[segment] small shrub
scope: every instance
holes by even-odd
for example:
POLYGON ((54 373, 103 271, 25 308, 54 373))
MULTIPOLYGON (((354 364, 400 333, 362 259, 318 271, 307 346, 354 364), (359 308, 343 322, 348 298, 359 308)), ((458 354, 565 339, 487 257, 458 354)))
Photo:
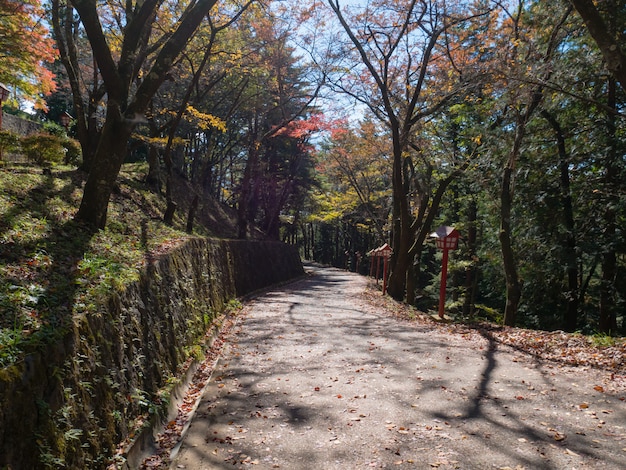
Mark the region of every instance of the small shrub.
POLYGON ((61 163, 65 159, 66 150, 63 145, 62 139, 54 135, 40 133, 42 134, 35 134, 25 137, 21 141, 22 151, 28 159, 35 162, 40 165, 61 163))
POLYGON ((2 153, 18 153, 20 148, 20 139, 18 135, 10 131, 6 130, 0 130, 0 149, 2 153))
POLYGON ((64 159, 65 164, 69 164, 78 165, 82 158, 82 149, 79 142, 77 140, 67 137, 63 139, 62 144, 66 151, 64 159))
POLYGON ((57 136, 61 139, 67 135, 66 129, 58 123, 51 121, 47 121, 43 123, 43 128, 46 133, 57 136))
POLYGON ((620 339, 609 335, 604 333, 596 333, 590 337, 592 345, 599 347, 612 347, 620 344, 621 343, 620 339))

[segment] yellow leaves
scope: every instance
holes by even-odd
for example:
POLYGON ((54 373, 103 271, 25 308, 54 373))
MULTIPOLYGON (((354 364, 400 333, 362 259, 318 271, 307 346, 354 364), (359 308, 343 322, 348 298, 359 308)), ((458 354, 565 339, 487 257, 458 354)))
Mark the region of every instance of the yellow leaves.
POLYGON ((313 216, 313 219, 321 222, 330 223, 341 218, 346 213, 352 211, 359 201, 356 192, 351 188, 345 188, 345 191, 329 192, 330 193, 322 192, 314 195, 313 198, 318 208, 317 215, 313 216))
POLYGON ((201 129, 205 130, 211 128, 215 129, 221 132, 226 132, 227 129, 226 122, 220 118, 207 113, 203 113, 199 111, 192 106, 188 104, 186 111, 186 117, 197 125, 201 129))
MULTIPOLYGON (((167 144, 168 138, 166 137, 150 137, 137 133, 133 134, 133 138, 142 141, 151 146, 159 148, 165 148, 167 144)), ((172 146, 176 147, 177 146, 185 145, 188 141, 185 139, 179 137, 175 137, 172 142, 172 146)))

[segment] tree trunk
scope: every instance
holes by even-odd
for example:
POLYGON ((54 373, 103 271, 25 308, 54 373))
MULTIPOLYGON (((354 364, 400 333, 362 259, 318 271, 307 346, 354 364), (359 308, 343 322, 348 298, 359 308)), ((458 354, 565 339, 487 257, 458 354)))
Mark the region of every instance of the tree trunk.
POLYGON ((504 168, 500 198, 501 202, 501 224, 499 236, 503 260, 506 288, 506 302, 504 316, 504 325, 509 326, 514 326, 517 318, 517 313, 522 291, 522 285, 518 278, 517 267, 512 242, 512 227, 511 218, 514 189, 513 181, 516 164, 518 160, 526 130, 526 126, 530 120, 532 115, 539 105, 542 99, 542 87, 540 86, 534 91, 523 116, 518 116, 513 144, 509 158, 504 168))
POLYGON ((475 262, 477 235, 477 202, 473 199, 469 202, 468 213, 468 230, 467 237, 468 255, 471 260, 465 272, 465 289, 463 303, 463 315, 466 317, 472 317, 474 313, 474 300, 475 298, 477 271, 475 262))
MULTIPOLYGON (((616 255, 614 249, 610 249, 602 256, 602 276, 601 285, 600 308, 600 315, 599 328, 601 332, 608 334, 615 334, 617 331, 617 318, 615 306, 615 281, 617 270, 616 255)), ((611 234, 615 235, 614 225, 611 230, 608 226, 606 233, 607 235, 611 234)))
POLYGON ((410 266, 408 253, 411 243, 410 233, 403 233, 394 248, 394 254, 395 260, 389 279, 387 290, 390 296, 396 300, 401 301, 405 298, 407 272, 410 266))
POLYGON ((199 196, 195 195, 189 209, 186 227, 186 233, 191 234, 193 231, 193 226, 199 202, 199 196))
POLYGON ((95 229, 104 229, 106 224, 108 203, 120 170, 127 153, 127 143, 132 133, 133 125, 124 120, 117 106, 110 102, 107 111, 107 118, 102 133, 99 145, 89 175, 85 184, 83 196, 79 210, 75 218, 95 229))
POLYGON ((559 157, 561 202, 562 206, 565 232, 560 236, 566 265, 568 289, 566 293, 566 301, 567 305, 563 320, 563 330, 570 332, 576 331, 579 301, 579 281, 577 247, 575 233, 575 224, 572 200, 570 188, 569 161, 568 155, 566 150, 564 134, 557 120, 545 110, 541 113, 552 127, 555 133, 559 157))
POLYGON ((173 197, 173 170, 170 165, 168 169, 166 180, 166 209, 164 213, 163 220, 166 225, 171 226, 173 225, 173 219, 178 206, 173 197))
POLYGON ((406 303, 410 305, 414 305, 415 303, 417 285, 418 275, 418 264, 415 263, 413 258, 410 263, 407 271, 406 290, 406 303))
POLYGON ((148 160, 148 172, 146 178, 146 183, 155 193, 161 193, 160 161, 159 155, 157 147, 150 144, 148 151, 147 162, 148 160))
MULTIPOLYGON (((617 217, 615 208, 619 206, 619 192, 616 188, 620 187, 620 177, 619 164, 620 156, 616 149, 617 143, 615 114, 610 112, 607 116, 608 147, 606 151, 606 159, 604 180, 605 208, 604 216, 603 249, 601 265, 602 273, 600 300, 600 315, 599 328, 601 332, 608 334, 615 334, 617 330, 617 322, 615 284, 617 273, 616 241, 617 231, 617 217)), ((610 77, 608 82, 608 106, 612 109, 616 109, 616 84, 615 79, 610 77)))
POLYGON ((406 146, 401 143, 405 139, 401 139, 398 122, 393 122, 392 127, 393 155, 392 177, 393 215, 393 235, 392 246, 393 252, 391 260, 391 271, 387 288, 389 295, 396 300, 401 301, 405 299, 406 279, 410 263, 409 256, 409 251, 412 244, 411 223, 411 218, 409 210, 407 196, 405 192, 403 162, 403 150, 406 146))
POLYGON ((74 9, 68 4, 63 4, 57 0, 53 0, 50 4, 50 8, 52 23, 60 59, 66 71, 72 94, 73 115, 76 121, 75 132, 81 147, 82 156, 81 169, 89 173, 96 152, 99 138, 98 126, 96 116, 96 111, 104 94, 103 89, 100 85, 99 68, 94 56, 91 69, 93 74, 91 78, 92 86, 85 96, 83 70, 79 64, 76 29, 78 24, 74 16, 74 9))
POLYGON ((246 239, 248 235, 249 215, 249 208, 253 192, 253 180, 256 173, 256 168, 258 165, 258 151, 260 147, 260 143, 255 140, 250 146, 248 153, 248 159, 246 164, 241 182, 240 196, 238 201, 237 216, 238 239, 246 239))
POLYGON ((515 326, 518 307, 521 296, 521 285, 519 281, 514 253, 512 246, 511 231, 512 187, 512 178, 513 168, 508 164, 504 170, 501 191, 501 223, 499 236, 503 260, 506 285, 506 303, 504 315, 504 324, 508 326, 515 326))

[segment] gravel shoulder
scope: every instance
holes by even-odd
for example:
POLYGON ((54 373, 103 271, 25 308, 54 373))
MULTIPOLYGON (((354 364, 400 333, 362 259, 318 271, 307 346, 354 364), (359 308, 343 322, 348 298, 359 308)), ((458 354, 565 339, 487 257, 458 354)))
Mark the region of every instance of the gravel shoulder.
POLYGON ((385 313, 362 296, 369 280, 360 276, 331 268, 309 267, 310 277, 261 295, 247 303, 225 345, 171 468, 196 470, 245 468, 324 469, 399 468, 481 469, 626 469, 626 390, 604 386, 611 379, 610 372, 543 361, 495 341, 489 334, 451 332, 432 324, 405 321, 385 313))

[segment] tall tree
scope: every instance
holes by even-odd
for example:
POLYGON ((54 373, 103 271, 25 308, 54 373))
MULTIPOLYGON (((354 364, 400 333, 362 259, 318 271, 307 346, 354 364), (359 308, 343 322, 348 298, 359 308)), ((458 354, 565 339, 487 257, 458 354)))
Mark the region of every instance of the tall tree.
POLYGON ((138 122, 142 120, 152 98, 166 78, 169 71, 209 11, 215 4, 217 0, 200 0, 189 3, 181 14, 172 19, 169 30, 157 41, 151 42, 154 21, 158 15, 171 12, 163 1, 151 0, 126 3, 125 8, 117 8, 110 3, 111 10, 104 9, 91 0, 73 0, 72 5, 77 11, 89 41, 93 55, 102 76, 103 85, 106 91, 106 114, 78 213, 75 218, 95 228, 103 228, 106 223, 108 203, 122 164, 127 154, 128 140, 138 122), (116 36, 107 33, 117 19, 120 28, 116 36), (143 69, 148 64, 148 70, 143 69))
MULTIPOLYGON (((178 127, 185 114, 190 114, 198 119, 194 121, 200 121, 198 127, 204 130, 208 128, 217 128, 223 132, 225 128, 224 122, 210 114, 198 112, 193 106, 225 77, 226 73, 219 73, 201 85, 201 78, 210 64, 210 60, 216 53, 213 49, 216 42, 217 35, 232 25, 248 8, 253 2, 249 1, 226 18, 223 13, 218 16, 217 25, 211 15, 207 15, 208 34, 202 43, 203 52, 200 59, 196 61, 189 59, 190 55, 184 54, 190 63, 193 72, 182 97, 177 104, 178 109, 168 124, 169 130, 167 134, 167 140, 163 154, 166 167, 166 193, 167 207, 164 218, 166 223, 171 224, 176 206, 172 193, 173 175, 172 148, 178 127), (193 96, 197 98, 192 101, 193 96)), ((198 163, 199 158, 193 160, 198 163)))
POLYGON ((544 109, 541 114, 548 122, 554 133, 559 163, 559 176, 560 200, 562 208, 563 226, 561 246, 563 247, 563 256, 566 264, 567 280, 567 291, 565 295, 567 307, 563 317, 563 327, 565 331, 574 332, 577 326, 580 295, 578 260, 577 250, 576 227, 570 181, 570 170, 571 158, 567 149, 565 132, 557 119, 548 111, 544 109))
MULTIPOLYGON (((526 2, 522 0, 502 10, 504 16, 502 20, 495 62, 497 81, 505 85, 506 113, 513 115, 508 124, 513 130, 511 145, 503 167, 500 191, 500 229, 499 234, 506 285, 506 303, 504 315, 504 324, 514 326, 522 293, 522 283, 519 277, 516 252, 513 236, 514 223, 513 216, 515 180, 528 126, 539 107, 543 98, 545 83, 549 81, 552 71, 551 63, 561 39, 563 26, 570 12, 570 8, 562 13, 557 24, 544 34, 537 32, 532 35, 529 20, 534 2, 526 2)), ((508 121, 502 121, 502 126, 508 121)))
POLYGON ((245 168, 240 181, 240 187, 237 204, 238 222, 238 237, 244 239, 249 236, 249 226, 255 217, 262 187, 263 155, 268 156, 274 146, 271 141, 281 134, 293 123, 304 118, 313 111, 311 105, 317 96, 324 79, 323 75, 318 84, 308 84, 304 78, 304 70, 297 63, 294 48, 288 42, 291 32, 270 18, 257 17, 253 24, 255 36, 255 47, 257 59, 248 86, 251 92, 249 105, 246 111, 246 133, 247 147, 245 168))
POLYGON ((407 274, 429 231, 445 189, 459 169, 453 165, 449 173, 431 187, 420 183, 413 159, 428 159, 428 152, 423 152, 416 131, 419 123, 444 107, 449 99, 470 83, 459 80, 459 74, 449 64, 445 33, 452 27, 485 14, 481 5, 461 5, 454 2, 419 1, 413 0, 401 2, 372 1, 363 8, 356 6, 351 11, 342 8, 338 0, 327 0, 349 41, 336 41, 342 48, 335 52, 336 57, 345 57, 333 82, 335 87, 369 108, 373 115, 388 127, 392 144, 392 159, 393 237, 392 244, 394 251, 388 292, 395 299, 404 299, 406 290, 407 274), (415 209, 411 201, 414 188, 419 192, 415 209), (428 71, 441 70, 436 82, 428 71))
POLYGON ((75 16, 75 12, 69 0, 51 0, 50 6, 54 35, 59 52, 60 60, 64 67, 71 92, 71 110, 64 111, 71 111, 76 123, 75 128, 76 136, 81 145, 82 155, 82 169, 89 171, 97 148, 104 111, 102 100, 106 92, 101 79, 98 65, 88 45, 88 40, 85 36, 84 31, 80 26, 80 22, 75 16))

